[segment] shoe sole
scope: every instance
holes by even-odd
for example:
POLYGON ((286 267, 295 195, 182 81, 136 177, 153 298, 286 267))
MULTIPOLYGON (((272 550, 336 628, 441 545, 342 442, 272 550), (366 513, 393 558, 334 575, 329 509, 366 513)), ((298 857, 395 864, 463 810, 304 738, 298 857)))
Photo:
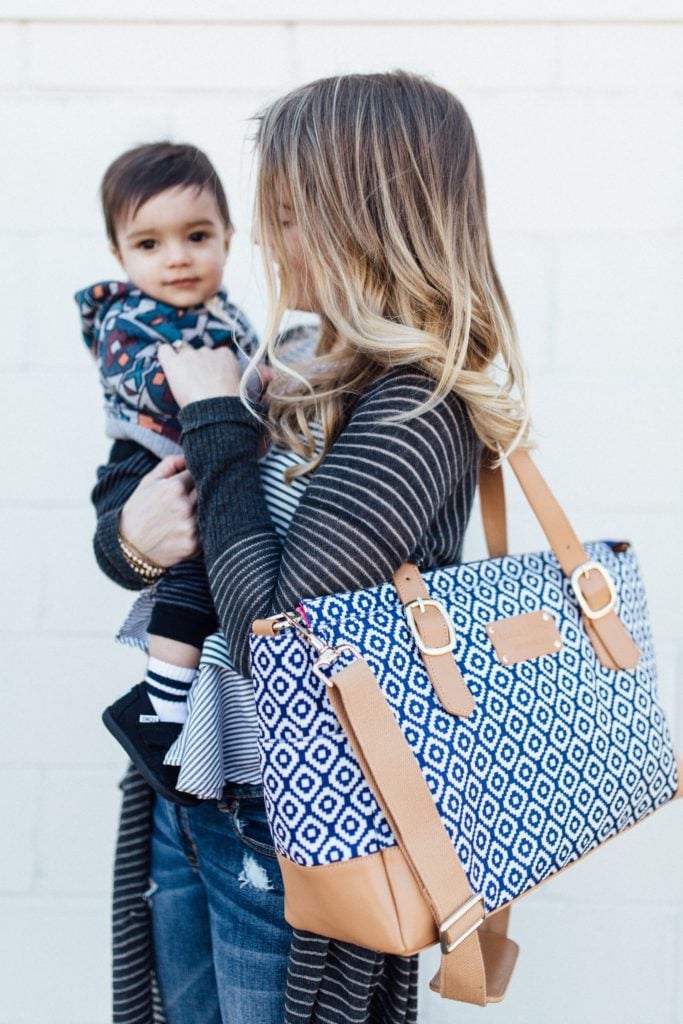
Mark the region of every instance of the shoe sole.
POLYGON ((138 752, 126 733, 121 729, 108 708, 102 714, 102 720, 105 726, 127 753, 136 768, 153 790, 171 802, 187 807, 195 807, 201 802, 199 798, 189 795, 185 796, 182 792, 174 788, 172 789, 159 780, 145 763, 139 759, 138 752))

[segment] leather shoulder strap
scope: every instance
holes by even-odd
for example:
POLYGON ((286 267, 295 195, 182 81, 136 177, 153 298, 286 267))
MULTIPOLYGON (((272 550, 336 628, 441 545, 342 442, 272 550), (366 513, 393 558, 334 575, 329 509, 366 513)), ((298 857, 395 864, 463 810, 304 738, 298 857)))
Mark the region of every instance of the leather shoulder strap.
POLYGON ((444 952, 439 973, 432 986, 444 997, 481 1005, 502 999, 517 956, 518 946, 505 937, 506 918, 481 932, 484 919, 483 900, 473 892, 448 834, 439 816, 428 786, 371 670, 364 660, 359 659, 330 677, 328 692, 334 710, 351 743, 366 778, 378 801, 434 916, 444 952))

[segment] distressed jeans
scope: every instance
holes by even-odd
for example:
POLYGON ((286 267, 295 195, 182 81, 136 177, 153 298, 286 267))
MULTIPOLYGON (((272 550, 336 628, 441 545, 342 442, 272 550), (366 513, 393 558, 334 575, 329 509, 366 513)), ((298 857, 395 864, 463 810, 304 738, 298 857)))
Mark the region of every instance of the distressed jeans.
POLYGON ((268 826, 261 790, 251 786, 227 786, 222 801, 207 801, 194 808, 183 808, 157 796, 154 811, 150 897, 156 971, 168 1024, 282 1024, 285 982, 292 931, 283 916, 283 885, 268 826))

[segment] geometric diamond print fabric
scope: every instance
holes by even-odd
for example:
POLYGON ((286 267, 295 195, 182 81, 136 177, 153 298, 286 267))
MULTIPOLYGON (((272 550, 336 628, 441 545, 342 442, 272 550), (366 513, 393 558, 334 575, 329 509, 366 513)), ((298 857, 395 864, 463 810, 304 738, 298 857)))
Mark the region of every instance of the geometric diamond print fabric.
MULTIPOLYGON (((422 574, 430 595, 444 604, 456 630, 455 660, 477 704, 468 720, 452 716, 441 706, 415 650, 402 607, 391 582, 370 590, 303 601, 313 632, 330 644, 351 643, 369 663, 421 769, 474 892, 482 895, 489 914, 668 801, 677 789, 676 764, 666 720, 657 699, 655 661, 644 590, 633 550, 617 553, 604 541, 586 545, 589 559, 601 563, 613 579, 618 596, 617 613, 642 653, 636 669, 613 671, 600 665, 584 630, 574 594, 552 553, 526 554, 438 569, 422 574), (552 615, 564 645, 559 652, 508 666, 500 663, 484 628, 495 620, 542 610, 552 615)), ((325 685, 309 671, 316 654, 292 629, 273 637, 252 637, 252 666, 260 728, 260 748, 267 807, 277 851, 300 865, 313 866, 354 859, 394 845, 395 840, 329 704, 325 685)))

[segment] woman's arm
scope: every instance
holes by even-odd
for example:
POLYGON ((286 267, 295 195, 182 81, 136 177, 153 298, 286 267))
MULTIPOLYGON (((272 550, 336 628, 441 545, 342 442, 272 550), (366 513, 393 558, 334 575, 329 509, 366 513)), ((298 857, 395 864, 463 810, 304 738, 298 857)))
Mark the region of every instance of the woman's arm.
POLYGON ((119 530, 142 553, 157 564, 167 567, 196 554, 200 548, 194 514, 196 499, 193 483, 181 457, 170 456, 160 462, 154 454, 132 441, 118 441, 113 445, 108 463, 97 470, 97 483, 91 494, 97 517, 93 546, 98 565, 112 581, 128 589, 142 589, 146 584, 125 560, 119 544, 119 530))
POLYGON ((423 374, 406 368, 398 368, 384 375, 361 399, 348 424, 313 477, 294 516, 284 546, 277 540, 264 499, 256 456, 258 424, 234 396, 190 403, 181 413, 184 451, 198 490, 200 531, 214 600, 232 657, 241 672, 248 672, 248 638, 252 620, 296 605, 301 598, 375 585, 387 579, 414 551, 440 506, 445 502, 478 449, 464 406, 452 395, 433 409, 406 423, 385 423, 385 418, 417 408, 428 396, 434 384, 423 374))
POLYGON ((156 467, 158 459, 151 453, 133 441, 118 441, 112 446, 108 463, 97 468, 97 482, 91 494, 91 501, 95 509, 97 520, 93 541, 93 548, 99 568, 115 583, 128 589, 142 589, 145 585, 144 581, 130 566, 123 556, 118 540, 119 520, 122 507, 145 475, 156 467))

